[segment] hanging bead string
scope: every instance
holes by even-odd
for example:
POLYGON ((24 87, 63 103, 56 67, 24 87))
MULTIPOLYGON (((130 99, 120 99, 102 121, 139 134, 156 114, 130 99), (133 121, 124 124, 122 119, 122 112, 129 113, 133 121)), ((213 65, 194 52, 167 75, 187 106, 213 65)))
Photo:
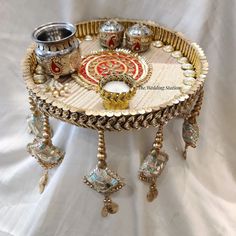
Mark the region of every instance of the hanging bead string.
MULTIPOLYGON (((97 156, 98 160, 98 168, 103 169, 104 169, 107 167, 106 158, 106 152, 104 135, 104 131, 102 130, 98 130, 98 152, 97 156)), ((113 202, 112 201, 109 195, 110 194, 105 194, 104 199, 104 205, 101 212, 102 216, 105 217, 109 214, 115 214, 118 210, 118 204, 117 204, 113 202)))
MULTIPOLYGON (((46 145, 50 145, 52 144, 51 137, 52 139, 51 127, 50 129, 49 119, 47 115, 43 114, 42 115, 43 130, 42 137, 43 137, 42 142, 46 145)), ((38 110, 36 105, 32 97, 30 95, 29 98, 30 109, 33 115, 36 116, 40 115, 40 111, 38 110)))
MULTIPOLYGON (((188 123, 194 124, 196 123, 196 119, 198 115, 199 116, 203 100, 204 92, 203 88, 202 88, 199 93, 198 99, 197 100, 195 104, 193 109, 190 114, 188 118, 187 116, 187 120, 190 122, 188 123)), ((183 152, 183 156, 186 161, 187 158, 187 150, 190 145, 186 143, 185 144, 184 150, 183 152)))
MULTIPOLYGON (((163 124, 161 123, 158 128, 158 130, 153 144, 153 148, 156 152, 156 157, 159 154, 163 146, 163 124)), ((152 181, 149 187, 149 191, 147 195, 147 200, 150 202, 154 200, 158 196, 158 192, 157 188, 156 179, 152 181)))
POLYGON ((52 145, 51 136, 51 129, 49 123, 49 119, 47 115, 43 115, 42 117, 43 127, 43 135, 42 135, 43 137, 42 142, 46 145, 52 145))
POLYGON ((39 112, 35 103, 32 97, 30 95, 29 97, 29 101, 31 113, 35 116, 39 115, 39 112))
POLYGON ((39 182, 39 190, 41 194, 43 192, 48 181, 48 170, 60 164, 62 161, 64 157, 64 152, 59 149, 52 144, 52 131, 49 122, 49 117, 38 109, 32 97, 29 94, 29 99, 30 109, 32 113, 33 117, 34 116, 40 117, 40 122, 42 123, 42 127, 39 129, 40 135, 35 137, 34 142, 28 145, 29 151, 30 152, 32 156, 34 156, 40 165, 44 170, 44 172, 39 182), (48 161, 44 161, 44 158, 49 158, 48 161))
MULTIPOLYGON (((53 153, 55 148, 52 143, 52 137, 51 128, 49 122, 49 118, 47 115, 43 114, 42 117, 43 129, 42 133, 42 137, 41 142, 44 147, 43 148, 49 152, 48 155, 54 155, 53 153)), ((39 188, 41 194, 44 190, 46 185, 47 185, 49 177, 48 174, 48 170, 60 164, 63 159, 64 155, 64 153, 61 153, 62 157, 58 162, 54 163, 45 163, 38 159, 39 164, 41 165, 44 170, 44 174, 43 175, 40 179, 39 184, 39 188)))
MULTIPOLYGON (((51 136, 51 129, 49 123, 49 119, 47 115, 43 115, 42 118, 43 126, 42 143, 45 145, 52 145, 51 136)), ((48 166, 48 167, 43 165, 44 170, 45 170, 43 175, 40 179, 39 184, 39 190, 41 194, 44 190, 46 185, 47 185, 49 177, 48 176, 48 169, 52 167, 48 166)))
POLYGON ((33 99, 29 93, 28 101, 29 99, 29 106, 31 113, 31 114, 27 119, 28 125, 28 129, 29 133, 33 134, 37 137, 41 137, 42 131, 42 121, 41 117, 42 113, 41 113, 36 105, 35 101, 33 99))
POLYGON ((153 148, 156 150, 157 154, 159 153, 163 145, 163 124, 160 124, 158 128, 158 131, 157 131, 155 139, 153 144, 153 148))
POLYGON ((106 158, 106 152, 104 136, 104 131, 102 130, 98 130, 98 152, 97 156, 98 160, 98 167, 102 169, 105 169, 107 167, 106 158))
MULTIPOLYGON (((50 128, 48 119, 49 118, 44 115, 42 116, 43 128, 43 140, 42 140, 44 144, 50 144, 51 142, 50 137, 50 128)), ((48 181, 48 169, 38 161, 39 163, 44 169, 45 170, 43 175, 42 176, 39 181, 39 192, 41 193, 43 192, 48 181)), ((32 116, 38 116, 39 114, 39 112, 35 103, 32 97, 30 95, 29 97, 29 101, 31 113, 34 115, 32 116)))
POLYGON ((201 108, 201 106, 203 101, 204 91, 202 88, 199 93, 198 99, 197 100, 192 111, 191 112, 190 117, 189 115, 188 120, 191 124, 196 123, 196 117, 199 116, 201 108))

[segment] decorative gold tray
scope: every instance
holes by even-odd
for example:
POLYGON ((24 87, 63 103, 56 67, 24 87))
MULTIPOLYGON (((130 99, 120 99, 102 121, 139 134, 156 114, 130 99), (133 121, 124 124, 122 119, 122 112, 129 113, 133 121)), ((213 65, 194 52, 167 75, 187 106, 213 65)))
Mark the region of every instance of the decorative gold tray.
POLYGON ((74 73, 65 82, 61 81, 53 87, 64 86, 63 91, 47 91, 51 82, 37 85, 34 81, 36 75, 40 78, 38 66, 34 51, 35 44, 29 48, 23 64, 23 75, 29 94, 29 101, 32 114, 28 120, 30 130, 35 136, 34 141, 27 146, 28 151, 34 156, 45 171, 39 182, 40 192, 43 192, 48 180, 48 169, 58 166, 63 160, 64 152, 52 144, 52 134, 49 122, 49 116, 62 120, 81 127, 96 129, 98 133, 98 152, 97 156, 98 162, 95 168, 88 174, 84 176, 84 182, 91 188, 104 195, 104 205, 102 209, 102 216, 117 213, 118 205, 111 200, 110 195, 124 187, 124 180, 107 166, 104 131, 116 131, 146 128, 152 126, 157 128, 156 136, 149 154, 142 161, 138 174, 140 180, 149 183, 150 187, 147 196, 148 201, 154 200, 158 195, 156 181, 163 170, 168 159, 168 155, 162 150, 163 142, 163 127, 171 119, 177 116, 184 117, 182 135, 185 143, 184 156, 186 160, 186 151, 188 146, 195 147, 199 136, 199 130, 196 119, 199 114, 203 98, 203 87, 208 69, 208 64, 202 49, 196 44, 188 40, 180 33, 172 31, 149 21, 142 21, 117 19, 126 29, 135 23, 143 23, 154 31, 153 41, 149 50, 139 55, 132 55, 122 49, 115 56, 114 51, 101 53, 98 38, 99 27, 106 19, 78 22, 76 36, 81 42, 80 48, 83 59, 80 73, 74 73), (105 110, 102 104, 102 100, 96 88, 100 74, 107 73, 114 67, 136 78, 138 87, 137 91, 129 104, 129 109, 121 110, 105 110), (105 61, 99 57, 106 57, 105 61), (92 50, 97 52, 91 54, 92 50))
MULTIPOLYGON (((195 43, 190 42, 180 33, 171 31, 152 22, 119 19, 119 21, 126 28, 135 23, 140 22, 145 24, 153 30, 154 34, 153 41, 162 41, 164 46, 159 48, 153 43, 148 51, 139 55, 144 56, 151 63, 153 70, 149 80, 138 90, 130 105, 130 109, 117 111, 107 110, 103 108, 101 99, 98 93, 89 90, 77 83, 73 79, 69 82, 71 89, 69 96, 56 98, 42 89, 43 85, 38 85, 34 83, 33 78, 34 70, 36 66, 36 61, 34 53, 34 45, 28 49, 28 53, 24 61, 23 70, 24 79, 27 87, 32 97, 38 105, 39 108, 51 116, 76 125, 88 128, 114 131, 134 129, 138 129, 143 127, 156 126, 161 118, 166 121, 175 116, 183 115, 187 108, 191 106, 204 83, 208 68, 206 58, 201 48, 195 43), (183 82, 185 76, 180 63, 186 60, 192 64, 196 73, 196 78, 194 82, 191 86, 185 86, 183 82), (180 56, 184 57, 181 62, 180 56), (170 50, 172 45, 174 51, 170 50)), ((95 51, 100 49, 97 37, 99 27, 106 19, 96 20, 77 23, 77 32, 76 36, 81 40, 81 52, 83 56, 90 54, 91 51, 95 51)))

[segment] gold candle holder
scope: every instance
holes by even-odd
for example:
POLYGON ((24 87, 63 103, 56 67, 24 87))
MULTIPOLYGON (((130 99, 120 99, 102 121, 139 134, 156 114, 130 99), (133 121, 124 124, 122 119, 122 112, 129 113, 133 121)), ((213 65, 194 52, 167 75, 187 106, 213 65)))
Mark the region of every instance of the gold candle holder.
POLYGON ((101 96, 103 100, 103 105, 105 109, 114 110, 118 110, 127 109, 129 106, 129 102, 131 99, 135 94, 137 89, 135 80, 130 76, 126 74, 114 74, 103 77, 99 82, 99 91, 101 96))

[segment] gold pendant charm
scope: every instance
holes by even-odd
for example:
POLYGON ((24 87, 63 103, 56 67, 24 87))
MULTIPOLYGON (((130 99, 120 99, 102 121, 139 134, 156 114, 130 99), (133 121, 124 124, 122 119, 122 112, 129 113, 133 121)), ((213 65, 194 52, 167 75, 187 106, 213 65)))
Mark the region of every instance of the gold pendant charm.
POLYGON ((147 199, 150 203, 151 202, 156 198, 157 198, 158 194, 158 191, 155 183, 154 183, 150 185, 150 187, 149 191, 147 195, 147 199))
POLYGON ((110 206, 109 211, 110 214, 114 214, 118 212, 119 207, 118 204, 117 204, 113 202, 110 206))
POLYGON ((105 207, 102 208, 101 215, 104 217, 108 216, 108 211, 107 207, 103 206, 105 207))
POLYGON ((46 185, 47 185, 48 179, 48 171, 46 171, 40 179, 39 182, 39 192, 42 193, 43 193, 44 190, 46 185))
POLYGON ((112 201, 109 196, 105 196, 104 203, 104 207, 102 208, 101 215, 104 217, 108 216, 108 214, 114 214, 118 212, 119 207, 117 203, 113 202, 112 201))

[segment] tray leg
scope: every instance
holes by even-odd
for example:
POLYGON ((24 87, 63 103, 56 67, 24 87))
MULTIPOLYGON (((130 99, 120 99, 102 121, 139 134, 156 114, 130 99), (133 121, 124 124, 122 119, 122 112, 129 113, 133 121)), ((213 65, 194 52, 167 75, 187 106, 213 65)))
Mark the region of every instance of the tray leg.
POLYGON ((204 92, 202 87, 199 93, 197 100, 192 110, 189 115, 185 118, 183 125, 182 134, 183 139, 185 143, 185 147, 183 152, 183 156, 185 160, 187 157, 187 150, 189 146, 193 147, 194 149, 196 146, 196 144, 199 138, 199 127, 196 120, 197 116, 199 116, 203 99, 204 92))
POLYGON ((118 210, 118 204, 117 204, 111 200, 110 195, 114 192, 118 191, 120 189, 125 185, 122 179, 117 174, 112 171, 107 167, 106 158, 106 153, 104 135, 104 131, 102 130, 98 130, 98 153, 97 155, 98 163, 95 168, 88 175, 84 176, 84 183, 85 183, 90 187, 99 193, 100 193, 104 195, 104 205, 101 212, 102 216, 105 217, 109 215, 107 214, 115 214, 118 210))
POLYGON ((51 136, 51 129, 49 123, 49 119, 47 115, 37 110, 37 108, 32 98, 30 96, 30 102, 32 114, 34 116, 32 120, 30 122, 30 126, 32 130, 32 131, 35 135, 33 142, 28 144, 27 147, 27 151, 34 157, 35 157, 38 162, 43 168, 45 170, 44 173, 39 182, 39 190, 41 194, 43 192, 48 181, 48 169, 50 169, 59 165, 62 161, 64 157, 64 152, 52 144, 51 136), (35 120, 37 117, 37 123, 35 120))
POLYGON ((150 202, 154 200, 157 196, 158 195, 157 184, 156 185, 157 179, 162 172, 168 160, 168 156, 165 152, 161 151, 163 144, 163 124, 160 124, 151 150, 147 157, 144 159, 141 165, 139 172, 139 179, 150 184, 149 191, 147 195, 147 200, 150 202))

